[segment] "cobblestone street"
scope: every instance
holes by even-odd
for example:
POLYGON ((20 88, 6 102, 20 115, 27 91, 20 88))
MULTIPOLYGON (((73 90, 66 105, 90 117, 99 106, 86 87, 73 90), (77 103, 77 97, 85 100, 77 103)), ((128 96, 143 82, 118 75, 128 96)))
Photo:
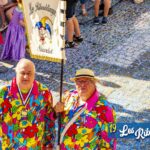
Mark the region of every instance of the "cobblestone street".
MULTIPOLYGON (((73 76, 74 76, 76 69, 83 68, 89 68, 94 70, 97 76, 101 77, 101 82, 97 84, 98 90, 107 96, 110 103, 114 106, 117 113, 117 120, 122 123, 143 122, 150 122, 150 0, 145 0, 145 2, 140 4, 135 4, 128 0, 119 1, 117 1, 113 6, 113 14, 108 17, 109 22, 105 25, 93 25, 93 3, 88 0, 88 16, 84 17, 80 15, 80 8, 77 16, 79 20, 82 34, 85 40, 75 49, 66 49, 66 54, 67 60, 64 66, 64 80, 63 91, 74 87, 73 83, 68 79, 73 76)), ((36 79, 47 85, 52 90, 55 99, 59 100, 60 73, 61 65, 58 63, 43 61, 32 59, 36 66, 36 79)), ((118 139, 117 150, 150 150, 150 139, 149 137, 145 139, 137 140, 135 138, 129 139, 118 139)), ((9 61, 1 61, 3 65, 2 67, 6 69, 6 73, 0 73, 0 86, 11 80, 15 75, 14 68, 16 63, 9 61)), ((27 53, 27 58, 30 58, 27 53)), ((0 55, 1 53, 1 47, 0 49, 0 55)))

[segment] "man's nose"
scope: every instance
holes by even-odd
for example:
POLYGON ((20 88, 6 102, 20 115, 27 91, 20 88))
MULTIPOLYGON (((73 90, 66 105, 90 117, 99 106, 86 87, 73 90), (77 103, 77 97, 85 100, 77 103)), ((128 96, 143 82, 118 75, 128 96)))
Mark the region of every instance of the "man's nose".
POLYGON ((82 81, 80 84, 81 87, 84 87, 85 85, 84 81, 83 83, 82 81))
POLYGON ((28 74, 25 74, 24 77, 24 79, 28 79, 29 75, 28 77, 28 74))

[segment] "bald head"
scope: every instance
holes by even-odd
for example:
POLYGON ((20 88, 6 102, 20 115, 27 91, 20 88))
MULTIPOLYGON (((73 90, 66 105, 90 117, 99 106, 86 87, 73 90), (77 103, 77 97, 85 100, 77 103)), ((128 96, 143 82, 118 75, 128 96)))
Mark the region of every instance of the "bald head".
POLYGON ((16 74, 19 70, 19 69, 23 67, 24 66, 28 66, 32 68, 35 74, 35 67, 34 63, 30 60, 25 58, 21 58, 23 59, 20 59, 16 66, 16 70, 15 68, 16 72, 16 74))
POLYGON ((16 66, 16 77, 17 85, 22 89, 30 89, 32 87, 35 76, 35 67, 34 63, 30 60, 24 58, 20 60, 16 66))

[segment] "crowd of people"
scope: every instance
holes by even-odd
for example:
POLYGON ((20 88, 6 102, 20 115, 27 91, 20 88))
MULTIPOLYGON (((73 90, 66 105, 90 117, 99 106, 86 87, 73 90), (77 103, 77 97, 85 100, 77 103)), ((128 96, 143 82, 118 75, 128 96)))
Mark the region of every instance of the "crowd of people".
MULTIPOLYGON (((4 44, 2 53, 0 57, 2 59, 9 59, 17 61, 21 58, 25 57, 26 38, 25 33, 25 29, 23 15, 22 11, 21 0, 1 0, 0 3, 0 15, 2 23, 1 22, 0 33, 0 45, 4 44), (1 32, 5 30, 6 30, 7 27, 7 30, 5 39, 2 38, 2 36, 1 32), (18 43, 16 44, 14 46, 14 43, 18 43), (20 37, 21 38, 16 38, 16 37, 20 37), (19 48, 20 50, 17 49, 19 48)), ((78 20, 76 16, 76 6, 78 2, 78 0, 66 0, 66 29, 67 33, 65 45, 66 48, 74 48, 80 43, 83 41, 83 38, 80 31, 80 26, 78 20)), ((103 16, 101 22, 102 24, 106 24, 108 21, 108 15, 112 14, 111 0, 92 0, 94 4, 93 17, 93 22, 96 26, 100 24, 100 17, 98 16, 102 15, 103 16), (103 11, 100 15, 99 10, 103 8, 103 11)), ((83 16, 87 16, 88 12, 86 8, 86 4, 87 0, 80 0, 81 7, 81 11, 83 16)))
MULTIPOLYGON (((19 61, 20 59, 25 57, 25 51, 27 42, 26 41, 25 29, 24 20, 21 3, 21 0, 1 0, 0 3, 0 15, 1 19, 0 34, 0 44, 4 46, 3 47, 0 57, 1 60, 6 60, 4 59, 10 60, 19 61), (2 33, 6 30, 6 34, 5 38, 2 37, 2 33)), ((83 38, 80 31, 80 26, 77 18, 75 14, 76 14, 76 7, 78 0, 67 0, 66 3, 66 38, 65 47, 68 48, 74 48, 80 43, 83 41, 83 38)), ((98 18, 100 5, 100 0, 93 0, 94 6, 94 16, 95 14, 94 21, 93 19, 94 24, 99 24, 99 16, 98 18)), ((108 19, 107 18, 109 11, 110 5, 110 1, 112 0, 104 0, 104 13, 102 21, 102 23, 107 23, 108 19)), ((81 6, 82 15, 87 17, 88 13, 86 8, 86 4, 87 0, 80 0, 81 6)))
MULTIPOLYGON (((0 31, 0 44, 3 45, 3 49, 0 58, 1 60, 6 59, 12 60, 19 61, 20 59, 25 57, 25 49, 27 45, 25 32, 25 28, 23 15, 21 3, 21 0, 1 0, 0 3, 0 14, 1 20, 0 31), (1 36, 3 31, 6 31, 6 35, 5 39, 1 36), (21 38, 16 38, 19 37, 21 38), (16 43, 18 44, 13 44, 16 43)), ((65 47, 68 48, 74 48, 78 46, 83 40, 83 38, 80 31, 80 26, 78 20, 76 16, 76 6, 78 2, 80 2, 81 10, 83 16, 87 16, 88 15, 87 6, 87 0, 79 0, 81 1, 75 0, 66 0, 66 38, 65 47)), ((112 14, 111 0, 92 0, 94 6, 93 15, 93 23, 96 25, 103 24, 107 24, 108 20, 108 15, 112 14), (102 20, 100 22, 100 17, 98 16, 102 16, 102 20), (100 12, 101 8, 103 10, 101 14, 100 12)), ((138 3, 143 2, 142 0, 138 0, 138 3)))
MULTIPOLYGON (((83 41, 83 37, 81 36, 79 22, 78 24, 78 20, 75 14, 76 14, 76 7, 78 0, 67 0, 66 16, 67 22, 66 20, 67 28, 67 33, 66 48, 73 48, 77 46, 77 45, 83 41)), ((111 2, 111 0, 105 0, 101 2, 100 0, 92 0, 94 4, 94 18, 93 22, 95 25, 99 25, 100 24, 99 15, 99 11, 102 5, 103 7, 103 17, 101 22, 102 24, 106 24, 108 21, 108 15, 112 13, 111 2)), ((85 16, 89 15, 88 14, 86 7, 86 4, 87 0, 80 0, 81 6, 82 15, 85 16)))

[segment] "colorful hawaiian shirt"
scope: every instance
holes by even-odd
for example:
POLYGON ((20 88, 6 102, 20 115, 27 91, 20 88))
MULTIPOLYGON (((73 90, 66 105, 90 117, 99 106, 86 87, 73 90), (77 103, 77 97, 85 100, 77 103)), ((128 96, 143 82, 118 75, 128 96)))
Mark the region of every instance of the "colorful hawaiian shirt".
POLYGON ((23 102, 19 93, 19 91, 16 83, 16 79, 13 79, 11 85, 12 86, 5 86, 0 89, 0 150, 40 150, 47 146, 52 147, 53 147, 55 137, 55 133, 54 122, 55 122, 53 108, 52 110, 51 104, 52 106, 52 96, 47 87, 40 83, 36 81, 34 81, 32 90, 26 103, 23 102))
POLYGON ((65 111, 62 115, 61 133, 62 133, 68 122, 86 105, 86 109, 80 115, 70 126, 66 132, 62 139, 61 148, 61 150, 116 150, 116 139, 108 137, 109 129, 110 124, 115 125, 116 121, 115 112, 113 108, 110 105, 104 96, 100 94, 96 91, 95 92, 92 96, 92 97, 87 100, 85 104, 78 106, 80 107, 75 107, 78 100, 78 95, 77 91, 71 91, 67 97, 65 99, 65 111))

